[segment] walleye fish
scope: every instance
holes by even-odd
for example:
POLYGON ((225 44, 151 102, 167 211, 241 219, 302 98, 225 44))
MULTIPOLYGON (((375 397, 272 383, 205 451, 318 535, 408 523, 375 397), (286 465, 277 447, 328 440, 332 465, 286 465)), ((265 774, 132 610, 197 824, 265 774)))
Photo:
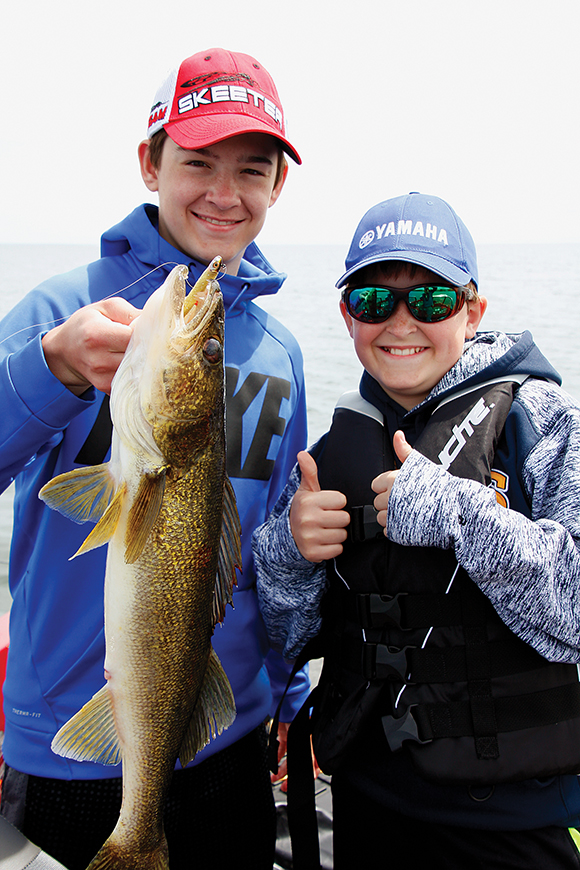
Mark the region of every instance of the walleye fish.
POLYGON ((106 685, 57 733, 51 746, 55 752, 71 759, 123 765, 123 802, 117 826, 89 866, 95 868, 169 868, 162 820, 164 801, 177 757, 183 765, 235 719, 234 698, 227 678, 211 645, 211 636, 231 600, 236 567, 241 567, 240 526, 232 487, 226 475, 225 462, 223 345, 225 309, 216 278, 223 261, 216 257, 186 298, 187 267, 178 265, 145 304, 111 388, 111 414, 114 427, 110 462, 100 466, 77 469, 53 479, 39 493, 44 502, 76 521, 99 520, 75 556, 109 541, 105 585, 106 685))

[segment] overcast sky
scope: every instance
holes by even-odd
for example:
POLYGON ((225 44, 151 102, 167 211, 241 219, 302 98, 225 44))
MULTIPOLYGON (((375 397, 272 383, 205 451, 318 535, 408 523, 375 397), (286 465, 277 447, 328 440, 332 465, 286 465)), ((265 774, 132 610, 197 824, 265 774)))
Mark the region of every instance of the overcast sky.
POLYGON ((140 178, 136 153, 155 93, 167 71, 188 55, 217 45, 255 55, 274 76, 286 114, 289 137, 303 157, 303 167, 292 166, 284 193, 270 213, 261 239, 270 243, 348 243, 362 212, 379 201, 414 189, 446 198, 469 226, 477 243, 580 242, 578 163, 580 135, 578 38, 580 31, 579 0, 387 0, 344 3, 313 0, 235 2, 164 0, 99 0, 98 4, 73 0, 31 0, 3 5, 0 63, 4 111, 0 143, 3 173, 0 242, 92 243, 142 201, 152 201, 140 178))

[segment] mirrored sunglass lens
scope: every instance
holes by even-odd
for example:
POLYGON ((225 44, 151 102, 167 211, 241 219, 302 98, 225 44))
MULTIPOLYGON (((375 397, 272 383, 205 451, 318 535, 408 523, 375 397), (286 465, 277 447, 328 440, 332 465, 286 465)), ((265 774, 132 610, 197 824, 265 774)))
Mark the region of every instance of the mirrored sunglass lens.
POLYGON ((425 287, 409 291, 408 301, 409 307, 416 318, 424 322, 437 322, 446 319, 452 314, 457 302, 457 293, 454 289, 442 287, 425 287))
POLYGON ((387 319, 392 312, 393 306, 393 294, 387 289, 368 287, 366 288, 360 288, 351 290, 348 298, 350 313, 358 319, 371 321, 377 319, 387 319))

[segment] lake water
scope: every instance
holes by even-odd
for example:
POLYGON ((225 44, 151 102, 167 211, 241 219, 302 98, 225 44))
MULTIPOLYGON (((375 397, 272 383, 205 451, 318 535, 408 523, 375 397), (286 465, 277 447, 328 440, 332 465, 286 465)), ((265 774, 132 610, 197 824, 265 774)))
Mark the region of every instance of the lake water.
MULTIPOLYGON (((580 366, 578 362, 578 337, 580 333, 580 245, 485 245, 479 247, 480 291, 490 301, 482 328, 514 332, 529 328, 540 348, 562 375, 564 388, 580 402, 580 366)), ((264 253, 277 268, 288 273, 289 277, 278 296, 265 298, 261 304, 289 327, 299 341, 304 353, 309 421, 309 439, 312 443, 327 429, 336 399, 344 390, 356 388, 362 371, 338 309, 339 292, 333 286, 342 273, 345 250, 343 246, 264 246, 264 253)), ((95 259, 99 255, 97 246, 33 245, 0 245, 0 317, 41 280, 95 259)), ((0 614, 9 608, 10 598, 7 586, 8 553, 11 530, 12 487, 0 496, 0 614)))

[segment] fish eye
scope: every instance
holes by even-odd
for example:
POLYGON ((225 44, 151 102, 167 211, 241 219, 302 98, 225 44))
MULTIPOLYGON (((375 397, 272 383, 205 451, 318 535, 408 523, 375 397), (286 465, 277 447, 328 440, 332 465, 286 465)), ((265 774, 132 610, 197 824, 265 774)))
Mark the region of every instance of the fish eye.
POLYGON ((209 363, 214 364, 219 363, 223 357, 223 352, 221 343, 215 338, 209 338, 204 344, 202 352, 205 358, 209 363))

